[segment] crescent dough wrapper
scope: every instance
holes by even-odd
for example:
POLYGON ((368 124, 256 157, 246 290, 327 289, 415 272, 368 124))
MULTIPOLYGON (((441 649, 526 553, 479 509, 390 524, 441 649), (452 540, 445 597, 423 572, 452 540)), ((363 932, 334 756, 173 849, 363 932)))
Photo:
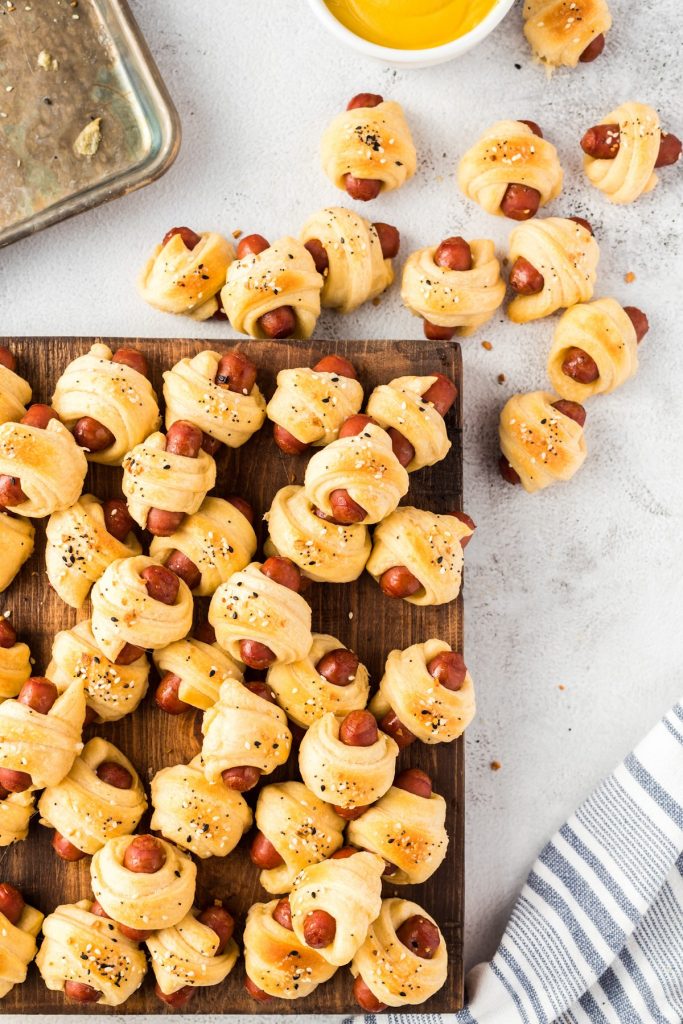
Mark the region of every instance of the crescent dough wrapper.
POLYGON ((404 376, 374 388, 367 405, 367 413, 385 429, 395 428, 411 443, 415 451, 414 457, 406 468, 409 473, 434 464, 443 459, 451 448, 451 443, 448 437, 444 419, 431 402, 425 401, 421 398, 437 380, 436 376, 404 376))
POLYGON ((460 592, 463 563, 462 540, 472 534, 472 530, 454 516, 438 514, 402 505, 375 529, 373 548, 367 564, 367 571, 378 581, 386 570, 395 566, 406 566, 422 585, 422 589, 403 599, 410 603, 422 606, 440 605, 455 600, 460 592))
POLYGON ((37 803, 41 824, 53 828, 84 854, 92 855, 109 839, 133 833, 148 806, 145 793, 134 766, 114 745, 96 736, 86 744, 80 756, 75 760, 69 773, 59 784, 45 789, 37 803), (130 789, 119 789, 103 781, 97 774, 97 768, 105 761, 120 765, 130 773, 133 783, 130 789))
POLYGON ((90 494, 84 494, 74 505, 65 510, 53 513, 47 522, 46 571, 51 584, 61 599, 71 607, 81 608, 92 586, 110 564, 117 559, 139 554, 143 550, 134 534, 130 533, 124 542, 118 540, 107 530, 101 501, 90 494))
POLYGON ((380 180, 383 192, 399 188, 415 174, 417 161, 416 152, 408 125, 401 105, 394 101, 385 101, 374 107, 363 107, 344 111, 337 115, 324 132, 321 145, 322 166, 325 173, 337 188, 345 190, 344 178, 348 173, 357 178, 380 180))
POLYGON ((141 295, 150 305, 162 311, 175 314, 186 314, 197 320, 203 321, 214 315, 219 307, 216 295, 225 283, 227 271, 235 256, 234 248, 223 236, 214 232, 205 232, 200 235, 201 241, 192 249, 187 248, 180 235, 173 235, 165 245, 159 243, 138 278, 138 288, 141 295))
POLYGON ((243 937, 246 974, 261 990, 276 998, 292 1000, 307 996, 320 984, 330 979, 336 971, 336 966, 327 963, 315 950, 298 940, 294 933, 277 922, 272 915, 279 901, 275 899, 267 903, 254 903, 248 913, 243 937))
POLYGON ((240 640, 247 639, 259 642, 267 646, 281 663, 289 663, 300 660, 308 653, 312 645, 311 624, 311 608, 301 595, 267 577, 260 571, 262 563, 252 562, 246 569, 234 574, 213 596, 209 610, 209 622, 215 629, 218 643, 236 660, 240 660, 240 640))
POLYGON ((348 823, 347 839, 350 844, 374 853, 399 868, 390 877, 391 885, 418 884, 424 882, 434 874, 445 858, 448 845, 448 836, 445 828, 446 802, 442 797, 434 793, 427 799, 392 786, 385 795, 359 818, 348 823))
POLYGON ((94 710, 97 722, 110 722, 117 721, 137 708, 147 691, 150 665, 145 654, 129 665, 116 665, 101 652, 92 633, 91 620, 84 620, 71 629, 58 632, 54 637, 51 660, 45 672, 61 692, 75 681, 79 681, 84 687, 87 706, 94 710))
POLYGON ((475 239, 470 242, 473 266, 470 270, 458 271, 437 265, 433 260, 438 246, 426 247, 411 254, 404 267, 401 294, 404 305, 414 314, 435 325, 456 330, 461 337, 469 336, 490 320, 504 299, 506 287, 500 276, 500 265, 495 255, 495 245, 490 239, 475 239))
POLYGON ((261 427, 265 419, 266 401, 256 384, 249 394, 231 391, 217 384, 215 378, 221 355, 213 350, 205 350, 190 358, 181 359, 172 369, 163 373, 163 392, 166 405, 166 428, 179 420, 187 420, 202 429, 204 433, 232 448, 240 447, 261 427))
POLYGON ((415 1005, 424 1002, 436 993, 445 983, 448 970, 448 958, 445 939, 439 930, 440 940, 439 945, 431 960, 418 957, 399 940, 396 933, 403 923, 411 917, 419 915, 436 924, 434 920, 423 908, 412 902, 398 898, 383 899, 380 914, 370 926, 366 940, 354 956, 350 971, 356 978, 359 974, 375 997, 389 1006, 415 1005))
POLYGON ((179 699, 201 710, 206 710, 216 702, 222 683, 227 679, 234 679, 242 684, 243 674, 237 662, 216 644, 208 644, 192 638, 184 638, 154 652, 153 659, 160 677, 169 672, 179 677, 181 681, 178 692, 179 699))
POLYGON ((302 739, 299 754, 299 768, 302 779, 309 789, 323 801, 345 808, 352 808, 372 804, 390 789, 395 773, 395 765, 399 750, 393 739, 381 732, 373 745, 364 747, 346 745, 338 738, 342 719, 328 712, 312 724, 302 739))
POLYGON ((257 767, 263 774, 270 774, 287 760, 291 745, 291 735, 284 712, 274 704, 252 692, 236 680, 227 680, 222 684, 218 701, 204 713, 202 725, 204 739, 201 754, 205 775, 209 781, 219 781, 223 770, 239 766, 257 767))
POLYGON ((39 789, 57 784, 68 774, 75 759, 83 748, 81 733, 85 715, 85 700, 82 682, 74 682, 60 695, 46 715, 40 713, 14 699, 5 700, 0 706, 0 768, 29 773, 34 788, 39 789))
POLYGON ((596 240, 584 226, 566 218, 548 218, 523 223, 513 230, 510 237, 510 265, 521 255, 543 276, 544 284, 542 291, 533 295, 516 295, 507 308, 508 316, 514 323, 525 323, 547 316, 560 308, 588 301, 593 295, 600 252, 596 240))
POLYGON ((36 909, 26 904, 16 924, 12 924, 4 914, 0 912, 0 998, 6 996, 15 985, 23 983, 26 979, 28 966, 36 956, 36 939, 40 931, 44 916, 36 909))
POLYGON ((10 512, 31 518, 43 518, 73 505, 80 496, 87 471, 87 462, 85 456, 64 424, 52 418, 45 429, 13 422, 0 424, 0 474, 18 478, 26 499, 18 504, 7 507, 10 512))
POLYGON ((23 840, 27 838, 30 819, 35 812, 33 791, 27 791, 20 793, 11 793, 0 801, 0 847, 4 847, 23 840))
POLYGON ((33 552, 35 529, 31 522, 27 519, 11 515, 5 512, 0 512, 0 550, 2 554, 0 561, 0 593, 4 592, 12 582, 24 563, 28 560, 33 552))
POLYGON ((324 521, 316 513, 302 486, 292 485, 279 489, 265 518, 268 523, 269 536, 264 548, 266 556, 281 555, 294 561, 305 576, 318 582, 345 583, 357 579, 362 573, 370 553, 371 543, 368 528, 363 524, 340 525, 324 521))
POLYGON ((166 855, 166 860, 160 870, 152 874, 131 872, 124 866, 123 861, 127 849, 135 837, 127 835, 109 840, 92 858, 90 872, 93 893, 103 908, 114 920, 128 927, 140 930, 155 930, 172 926, 183 919, 192 906, 195 894, 196 866, 189 857, 164 840, 158 839, 166 855))
POLYGON ((318 446, 326 445, 337 438, 340 428, 345 421, 360 410, 363 400, 363 389, 359 381, 333 373, 318 371, 306 367, 279 370, 277 377, 277 388, 267 407, 268 418, 285 429, 302 443, 318 446))
POLYGON ((524 394, 516 394, 506 404, 500 414, 499 434, 502 453, 520 477, 524 489, 531 493, 540 490, 560 481, 567 481, 579 470, 587 455, 583 427, 553 407, 556 396, 543 390, 524 394))
POLYGON ((394 273, 391 259, 384 258, 379 237, 373 224, 354 212, 340 207, 329 207, 318 212, 309 218, 302 230, 300 238, 303 244, 312 239, 318 239, 326 250, 328 259, 328 268, 323 275, 324 281, 321 298, 322 307, 335 309, 344 314, 351 312, 364 303, 377 297, 393 283, 394 273))
POLYGON ((296 336, 305 340, 313 333, 320 311, 320 296, 323 280, 317 271, 312 257, 299 241, 288 236, 271 244, 268 249, 256 255, 250 254, 234 262, 229 269, 225 286, 220 293, 223 307, 234 329, 255 338, 264 339, 268 337, 259 324, 260 318, 266 313, 284 306, 291 306, 297 321, 296 336))
POLYGON ((293 929, 299 941, 304 944, 304 924, 307 916, 315 910, 324 910, 336 920, 336 933, 333 942, 317 951, 328 963, 340 966, 349 963, 366 938, 370 924, 381 911, 381 879, 385 864, 381 858, 369 852, 359 852, 345 859, 332 859, 307 867, 296 877, 289 897, 292 915, 293 929))
POLYGON ((9 421, 19 421, 24 415, 32 396, 32 388, 20 375, 0 364, 0 424, 9 421))
POLYGON ((215 931, 198 920, 199 911, 194 907, 176 926, 164 928, 148 938, 145 943, 151 956, 153 970, 160 989, 164 994, 171 994, 186 986, 195 987, 206 987, 220 984, 229 975, 239 956, 239 951, 234 939, 230 939, 223 953, 216 955, 219 945, 219 937, 215 931))
POLYGON ((164 564, 174 550, 179 550, 194 563, 201 574, 200 584, 192 591, 196 596, 211 597, 220 584, 226 582, 233 573, 246 567, 254 556, 257 546, 256 536, 250 523, 238 508, 222 498, 206 497, 197 511, 184 519, 178 529, 168 537, 154 536, 150 548, 150 555, 164 564))
POLYGON ((11 648, 0 647, 0 702, 17 696, 23 685, 31 675, 31 653, 29 647, 21 642, 15 642, 11 648))
POLYGON ((161 769, 151 781, 152 803, 154 810, 150 828, 160 832, 165 838, 202 859, 228 856, 252 825, 252 812, 241 794, 226 787, 221 780, 212 783, 206 779, 199 754, 186 765, 177 765, 161 769))
POLYGON ((568 4, 566 0, 524 0, 524 33, 537 59, 551 68, 562 66, 576 67, 583 52, 596 37, 607 32, 611 28, 612 20, 606 0, 574 0, 574 4, 568 4))
POLYGON ((556 327, 548 362, 548 375, 552 386, 562 398, 581 403, 591 396, 611 393, 636 374, 638 367, 638 343, 635 328, 628 315, 617 301, 611 298, 603 298, 591 303, 572 306, 561 317, 556 327), (563 372, 562 365, 571 347, 580 348, 594 360, 599 370, 599 376, 595 381, 585 384, 571 378, 563 372))
POLYGON ((43 926, 43 940, 36 962, 47 988, 53 991, 63 991, 67 980, 91 986, 102 993, 98 1005, 118 1006, 124 1003, 141 985, 147 970, 147 963, 144 953, 137 944, 122 934, 114 922, 91 913, 92 901, 85 899, 77 903, 60 905, 45 920, 43 926))
POLYGON ((316 664, 329 652, 343 648, 344 644, 333 636, 313 633, 313 646, 305 659, 288 665, 275 664, 268 672, 267 684, 290 719, 302 728, 306 728, 328 711, 345 718, 350 711, 365 709, 369 693, 369 676, 365 665, 359 664, 355 677, 349 685, 341 686, 331 683, 317 671, 316 664))
POLYGON ((614 159, 596 159, 587 155, 583 157, 584 171, 590 182, 606 195, 609 201, 615 204, 629 204, 641 195, 654 189, 659 180, 655 170, 662 136, 658 112, 644 103, 626 102, 601 119, 600 124, 619 124, 619 151, 614 159))
POLYGON ((143 555, 114 561, 94 586, 92 592, 92 632, 101 650, 111 661, 115 661, 126 643, 148 649, 156 650, 186 636, 192 626, 193 602, 191 592, 181 579, 175 605, 167 605, 149 596, 141 574, 147 567, 160 564, 153 559, 143 555))
POLYGON ((274 846, 284 863, 275 868, 262 870, 259 877, 262 887, 270 894, 289 893, 297 873, 310 865, 325 860, 343 845, 343 830, 346 823, 330 806, 317 798, 300 782, 290 781, 265 786, 260 791, 256 807, 256 826, 274 846))
POLYGON ((544 206, 561 193, 563 181, 563 173, 555 147, 548 141, 535 135, 529 126, 520 121, 503 120, 491 126, 461 159, 458 170, 458 184, 463 193, 491 214, 502 216, 501 203, 509 184, 515 183, 536 189, 540 194, 540 206, 544 206))
POLYGON ((208 491, 214 487, 216 479, 216 465, 213 457, 202 449, 196 459, 166 451, 166 436, 157 431, 127 454, 123 461, 123 475, 122 488, 131 516, 141 528, 145 528, 150 508, 159 508, 172 512, 180 512, 190 515, 198 511, 208 491))
POLYGON ((378 523, 394 510, 409 488, 408 474, 393 453, 391 438, 381 427, 369 423, 360 434, 340 438, 314 454, 307 465, 304 481, 304 490, 311 503, 329 516, 334 516, 329 494, 338 489, 345 489, 353 500, 367 512, 364 525, 378 523))
POLYGON ((474 718, 476 708, 473 682, 468 672, 460 689, 453 691, 441 685, 428 671, 427 666, 439 653, 452 651, 448 643, 431 638, 424 643, 415 644, 403 650, 394 650, 390 652, 379 688, 370 705, 370 710, 380 721, 392 708, 402 724, 421 741, 428 744, 450 742, 459 737, 474 718))
POLYGON ((95 343, 89 352, 72 361, 58 380, 52 400, 53 407, 70 430, 80 418, 87 416, 95 419, 109 430, 115 438, 114 444, 101 451, 87 454, 88 461, 110 465, 121 465, 124 455, 160 426, 160 418, 156 395, 149 380, 132 367, 112 361, 112 350, 102 343, 95 343))

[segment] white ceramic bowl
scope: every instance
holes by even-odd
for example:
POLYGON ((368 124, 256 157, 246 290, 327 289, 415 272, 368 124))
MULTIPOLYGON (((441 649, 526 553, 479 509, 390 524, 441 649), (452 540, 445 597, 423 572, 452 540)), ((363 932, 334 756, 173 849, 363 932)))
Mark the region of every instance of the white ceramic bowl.
POLYGON ((460 56, 478 44, 491 33, 512 7, 515 0, 499 0, 486 17, 469 32, 446 44, 436 47, 412 50, 385 47, 365 40, 348 29, 335 18, 323 0, 308 0, 310 7, 322 25, 341 42, 363 55, 380 61, 385 64, 406 68, 417 68, 431 66, 449 61, 460 56))

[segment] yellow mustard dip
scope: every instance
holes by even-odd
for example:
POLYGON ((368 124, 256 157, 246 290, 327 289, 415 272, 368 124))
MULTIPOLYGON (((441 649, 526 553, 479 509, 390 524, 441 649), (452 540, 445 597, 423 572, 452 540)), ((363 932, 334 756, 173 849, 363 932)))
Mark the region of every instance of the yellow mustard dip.
POLYGON ((482 21, 496 5, 499 0, 325 0, 327 7, 341 24, 358 36, 373 43, 391 48, 411 50, 435 47, 452 41, 468 32, 482 21))

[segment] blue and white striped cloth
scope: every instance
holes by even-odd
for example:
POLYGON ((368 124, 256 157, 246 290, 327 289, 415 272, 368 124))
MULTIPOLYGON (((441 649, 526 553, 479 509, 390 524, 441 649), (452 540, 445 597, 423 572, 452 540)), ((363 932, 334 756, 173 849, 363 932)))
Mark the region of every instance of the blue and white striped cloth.
MULTIPOLYGON (((490 963, 476 966, 467 977, 468 1006, 460 1013, 441 1016, 430 1014, 395 1015, 393 1024, 660 1024, 683 1024, 683 703, 678 703, 559 831, 541 853, 514 908, 497 954, 490 963)), ((356 1024, 389 1024, 391 1015, 356 1017, 356 1024)))

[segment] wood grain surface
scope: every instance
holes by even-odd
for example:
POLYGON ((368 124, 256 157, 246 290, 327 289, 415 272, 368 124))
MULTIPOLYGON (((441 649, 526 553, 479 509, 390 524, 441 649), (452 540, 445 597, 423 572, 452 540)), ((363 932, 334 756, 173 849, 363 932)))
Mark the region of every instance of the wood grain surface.
MULTIPOLYGON (((366 573, 357 583, 341 585, 314 584, 306 594, 313 607, 313 629, 334 635, 359 654, 377 686, 388 651, 436 636, 462 651, 462 599, 440 608, 421 608, 386 598, 366 573)), ((450 745, 427 746, 417 743, 401 753, 397 770, 416 765, 431 774, 436 791, 447 799, 448 856, 438 872, 423 886, 385 886, 386 893, 418 901, 439 922, 449 947, 450 969, 446 986, 423 1007, 432 1012, 455 1011, 463 1002, 463 917, 464 755, 462 739, 450 745)), ((354 362, 367 397, 375 385, 409 373, 424 375, 439 370, 454 378, 462 394, 461 354, 458 344, 411 341, 364 341, 324 343, 239 341, 235 346, 247 352, 259 368, 259 384, 268 399, 273 394, 276 374, 281 368, 311 365, 327 352, 337 352, 354 362)), ((149 694, 136 713, 116 723, 88 727, 85 739, 99 733, 117 745, 132 760, 146 785, 160 768, 188 760, 199 751, 200 711, 173 718, 158 710, 151 698, 157 681, 153 669, 149 694)), ((28 840, 0 851, 0 879, 18 887, 29 902, 48 914, 57 904, 91 897, 89 878, 90 857, 76 863, 63 863, 51 849, 51 832, 33 819, 28 840)), ((53 634, 90 615, 89 601, 80 613, 67 607, 52 590, 44 570, 45 523, 36 521, 36 552, 0 600, 0 612, 9 611, 20 638, 29 643, 35 662, 34 673, 41 674, 49 661, 53 634)), ((266 513, 278 488, 302 480, 307 457, 285 458, 274 443, 268 422, 243 448, 219 453, 216 494, 239 493, 251 502, 259 517, 266 513)), ((332 980, 301 1001, 258 1004, 245 992, 242 957, 224 985, 198 990, 184 1013, 308 1013, 337 1014, 357 1009, 351 995, 352 978, 348 968, 340 968, 332 980)), ((237 919, 237 943, 250 904, 271 899, 259 886, 257 869, 248 858, 249 835, 228 858, 198 862, 198 903, 214 897, 223 899, 237 919)), ((461 398, 446 417, 453 446, 447 458, 435 467, 414 473, 405 503, 444 513, 462 506, 461 398)), ((165 1007, 155 996, 151 969, 142 987, 123 1007, 112 1009, 66 1003, 62 994, 48 992, 33 964, 26 984, 16 987, 0 1004, 4 1013, 162 1013, 165 1007)), ((34 387, 34 401, 49 402, 56 380, 69 361, 88 350, 94 339, 80 338, 0 339, 17 355, 20 371, 34 387)), ((161 373, 181 358, 207 348, 227 349, 232 343, 152 339, 102 339, 113 347, 138 346, 150 360, 154 387, 161 396, 161 373)), ((102 498, 120 496, 121 470, 91 465, 85 489, 102 498)), ((296 754, 284 768, 263 780, 267 783, 296 776, 296 754)), ((196 600, 198 621, 205 620, 208 600, 196 600)), ((257 790, 246 795, 253 806, 257 790)), ((147 828, 148 814, 139 829, 147 828)))

